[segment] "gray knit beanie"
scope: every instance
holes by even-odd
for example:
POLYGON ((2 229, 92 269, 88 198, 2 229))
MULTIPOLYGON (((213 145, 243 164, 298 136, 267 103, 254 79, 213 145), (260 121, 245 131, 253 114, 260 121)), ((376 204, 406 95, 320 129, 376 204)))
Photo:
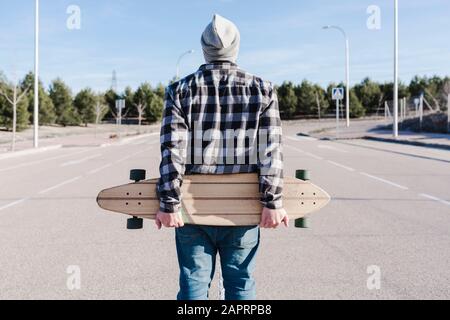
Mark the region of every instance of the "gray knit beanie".
POLYGON ((240 34, 238 29, 235 24, 217 14, 215 14, 211 23, 206 28, 202 36, 201 41, 206 62, 209 63, 216 61, 230 61, 234 63, 237 61, 240 45, 240 34))

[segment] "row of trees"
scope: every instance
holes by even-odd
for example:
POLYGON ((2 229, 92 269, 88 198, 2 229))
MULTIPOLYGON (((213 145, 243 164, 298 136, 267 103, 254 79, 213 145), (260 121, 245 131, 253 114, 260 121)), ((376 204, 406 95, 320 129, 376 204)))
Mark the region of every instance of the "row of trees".
MULTIPOLYGON (((332 99, 332 88, 337 87, 346 87, 343 83, 338 84, 332 83, 326 88, 322 88, 320 85, 304 80, 301 84, 296 85, 291 82, 284 82, 278 89, 279 102, 281 112, 284 118, 289 119, 303 116, 320 117, 335 111, 335 103, 332 99)), ((385 101, 389 101, 393 100, 393 83, 379 83, 367 78, 350 89, 350 113, 351 117, 356 118, 366 115, 376 114, 379 110, 383 108, 385 101)), ((415 76, 408 85, 400 84, 399 89, 399 98, 412 98, 417 97, 423 94, 428 101, 433 104, 436 110, 445 109, 450 91, 450 77, 441 78, 436 76, 430 78, 415 76)))
MULTIPOLYGON (((154 123, 161 119, 163 108, 164 88, 161 84, 154 88, 148 83, 143 83, 134 91, 128 86, 121 95, 111 89, 104 93, 96 93, 90 88, 83 89, 74 96, 68 86, 60 79, 55 79, 47 90, 39 82, 40 125, 51 125, 55 124, 65 126, 87 125, 91 123, 98 123, 105 119, 113 120, 118 117, 115 106, 118 99, 125 99, 125 106, 122 117, 138 119, 139 125, 143 122, 154 123)), ((286 82, 277 88, 282 116, 287 119, 305 116, 312 117, 321 117, 335 111, 335 106, 331 92, 334 87, 346 87, 342 84, 331 83, 326 89, 305 80, 297 86, 291 82, 286 82)), ((34 73, 28 73, 22 81, 15 82, 8 82, 4 76, 0 73, 0 127, 15 131, 25 129, 33 120, 34 98, 34 73)), ((393 100, 392 83, 379 83, 366 78, 360 83, 351 88, 350 99, 350 115, 355 118, 376 113, 383 108, 384 102, 393 100)), ((441 78, 436 76, 430 78, 415 76, 408 85, 400 84, 399 91, 399 97, 413 98, 423 94, 437 110, 444 109, 447 103, 447 98, 450 93, 450 77, 441 78)))
MULTIPOLYGON (((164 87, 160 85, 154 88, 148 83, 143 83, 134 91, 128 87, 121 95, 111 89, 104 93, 97 93, 89 88, 83 89, 74 96, 71 89, 59 78, 52 82, 47 91, 39 81, 39 121, 41 125, 49 125, 74 126, 98 123, 105 119, 113 120, 118 116, 116 110, 116 100, 125 99, 125 108, 122 113, 124 117, 139 119, 139 125, 143 122, 154 123, 161 119, 163 109, 164 87)), ((0 73, 0 127, 15 131, 25 129, 33 120, 34 98, 34 73, 28 73, 22 81, 10 82, 0 73)))

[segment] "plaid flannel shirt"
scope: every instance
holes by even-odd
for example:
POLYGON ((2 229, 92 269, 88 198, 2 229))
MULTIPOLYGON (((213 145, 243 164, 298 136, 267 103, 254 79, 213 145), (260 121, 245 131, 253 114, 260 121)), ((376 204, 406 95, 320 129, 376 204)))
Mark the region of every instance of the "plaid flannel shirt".
POLYGON ((168 213, 179 212, 181 203, 181 187, 184 174, 214 174, 259 173, 261 201, 264 206, 271 209, 282 209, 283 163, 281 137, 282 133, 277 96, 273 85, 238 68, 235 64, 228 62, 218 62, 201 66, 197 72, 171 85, 166 89, 164 111, 161 132, 161 149, 162 159, 160 167, 160 178, 157 190, 160 201, 160 211, 168 213))

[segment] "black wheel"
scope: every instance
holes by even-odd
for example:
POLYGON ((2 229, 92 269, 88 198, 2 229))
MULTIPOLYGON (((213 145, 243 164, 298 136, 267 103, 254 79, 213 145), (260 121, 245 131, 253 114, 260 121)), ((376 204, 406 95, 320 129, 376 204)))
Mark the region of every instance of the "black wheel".
POLYGON ((143 229, 143 219, 135 217, 134 217, 127 220, 127 229, 130 230, 136 230, 143 229))
POLYGON ((138 169, 133 169, 135 170, 131 170, 130 175, 130 180, 137 182, 141 181, 146 179, 146 170, 138 169))
POLYGON ((296 178, 304 181, 309 181, 310 179, 310 172, 307 170, 297 170, 296 173, 296 178))
POLYGON ((308 220, 305 218, 302 218, 295 220, 295 226, 296 228, 307 229, 308 227, 308 220))

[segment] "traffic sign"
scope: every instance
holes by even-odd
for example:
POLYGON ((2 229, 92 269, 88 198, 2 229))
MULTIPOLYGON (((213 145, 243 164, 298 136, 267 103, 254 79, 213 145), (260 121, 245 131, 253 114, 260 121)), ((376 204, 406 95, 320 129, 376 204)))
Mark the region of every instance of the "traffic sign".
POLYGON ((333 88, 332 91, 332 99, 335 100, 343 100, 344 98, 344 88, 333 88))
POLYGON ((339 133, 340 127, 339 123, 340 119, 340 101, 344 99, 344 88, 338 88, 333 88, 332 91, 332 99, 336 101, 336 138, 338 141, 339 137, 339 133))

